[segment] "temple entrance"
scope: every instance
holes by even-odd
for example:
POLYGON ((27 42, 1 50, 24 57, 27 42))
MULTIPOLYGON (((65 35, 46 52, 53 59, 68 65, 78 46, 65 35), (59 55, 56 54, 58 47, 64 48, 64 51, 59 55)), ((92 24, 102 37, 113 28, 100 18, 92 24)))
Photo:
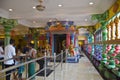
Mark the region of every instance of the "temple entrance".
POLYGON ((57 55, 58 54, 62 51, 60 50, 63 50, 62 42, 65 40, 66 40, 66 34, 54 34, 54 51, 57 55))

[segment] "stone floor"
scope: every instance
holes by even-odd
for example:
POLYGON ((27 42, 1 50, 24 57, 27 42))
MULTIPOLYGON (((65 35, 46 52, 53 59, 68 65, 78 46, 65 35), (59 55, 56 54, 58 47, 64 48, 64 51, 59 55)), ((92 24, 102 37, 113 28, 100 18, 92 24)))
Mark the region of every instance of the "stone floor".
MULTIPOLYGON (((46 78, 46 79, 43 78, 45 77, 37 76, 36 75, 36 80, 103 80, 102 78, 97 71, 93 66, 85 55, 83 56, 85 57, 80 58, 79 63, 63 63, 62 69, 61 71, 61 66, 60 64, 57 68, 56 66, 55 73, 55 78, 54 75, 54 71, 47 77, 46 78)), ((37 63, 36 65, 36 70, 38 70, 38 66, 39 67, 37 63)), ((23 75, 24 78, 26 75, 26 70, 23 75)), ((0 79, 0 80, 4 80, 5 79, 0 79)), ((52 64, 54 63, 50 63, 48 64, 52 64)))
MULTIPOLYGON (((55 73, 55 79, 54 76, 54 72, 51 73, 45 80, 104 80, 102 78, 97 71, 93 66, 85 55, 83 55, 85 56, 81 58, 79 62, 80 63, 65 63, 64 62, 63 67, 61 71, 61 66, 60 65, 56 68, 55 73)), ((41 77, 37 76, 36 79, 37 80, 44 80, 44 78, 45 77, 41 77)))

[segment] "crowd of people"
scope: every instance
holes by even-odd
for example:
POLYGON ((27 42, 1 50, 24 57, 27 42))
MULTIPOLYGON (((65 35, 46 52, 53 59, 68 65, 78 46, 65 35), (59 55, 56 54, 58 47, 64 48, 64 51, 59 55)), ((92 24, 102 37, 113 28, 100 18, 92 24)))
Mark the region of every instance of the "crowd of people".
MULTIPOLYGON (((15 45, 15 40, 11 39, 10 40, 10 45, 9 43, 6 47, 5 45, 5 49, 4 47, 3 44, 4 46, 3 42, 0 42, 0 60, 6 60, 4 61, 0 61, 1 65, 2 65, 2 69, 7 68, 12 66, 17 65, 23 62, 24 62, 24 58, 20 57, 20 54, 18 53, 23 53, 27 55, 23 57, 27 58, 27 61, 29 61, 36 58, 37 51, 34 47, 34 44, 30 43, 26 45, 23 49, 23 51, 21 51, 18 47, 16 50, 15 45)), ((21 66, 17 68, 17 73, 14 73, 16 69, 11 70, 7 71, 6 72, 6 80, 11 80, 11 72, 13 72, 13 76, 14 80, 23 80, 22 77, 22 73, 24 72, 25 66, 21 66)), ((33 76, 31 75, 35 74, 35 62, 31 62, 33 63, 29 63, 28 66, 28 77, 33 76)), ((34 77, 30 80, 34 80, 36 78, 34 77)))
MULTIPOLYGON (((34 44, 30 43, 29 43, 21 49, 21 46, 20 45, 16 47, 15 46, 15 40, 11 39, 10 40, 10 44, 9 44, 4 47, 4 46, 3 42, 0 42, 0 57, 0 62, 2 66, 2 69, 10 67, 16 65, 23 63, 25 60, 24 58, 20 56, 21 54, 21 53, 26 55, 24 56, 27 60, 28 61, 35 59, 36 57, 40 57, 44 56, 44 52, 47 51, 45 52, 50 53, 51 51, 51 47, 48 42, 47 40, 46 43, 44 46, 45 47, 39 47, 37 51, 34 47, 34 44), (5 60, 3 63, 1 60, 5 60), (9 59, 11 60, 8 60, 9 59)), ((21 66, 17 68, 17 73, 14 73, 15 69, 13 70, 6 71, 6 73, 7 77, 6 75, 6 80, 10 80, 11 76, 12 75, 7 75, 7 74, 11 74, 9 73, 13 72, 13 76, 14 80, 23 80, 22 77, 22 75, 25 69, 25 66, 21 66)), ((35 74, 35 62, 32 62, 28 64, 28 77, 29 77, 35 74)), ((70 56, 74 56, 75 55, 74 48, 74 44, 73 46, 72 42, 71 40, 71 45, 70 43, 68 50, 69 48, 70 56)), ((62 45, 65 49, 65 41, 61 44, 64 44, 62 45)), ((36 78, 34 77, 30 80, 34 80, 36 78)), ((80 52, 81 54, 81 48, 79 47, 80 52)), ((48 55, 50 55, 49 53, 48 55)))

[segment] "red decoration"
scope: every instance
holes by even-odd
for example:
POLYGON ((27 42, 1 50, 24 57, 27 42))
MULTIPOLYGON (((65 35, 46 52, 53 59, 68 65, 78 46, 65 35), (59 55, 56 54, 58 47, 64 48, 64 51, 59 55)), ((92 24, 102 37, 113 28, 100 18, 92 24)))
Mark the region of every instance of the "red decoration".
POLYGON ((15 31, 13 29, 11 32, 11 36, 14 37, 15 35, 15 31))

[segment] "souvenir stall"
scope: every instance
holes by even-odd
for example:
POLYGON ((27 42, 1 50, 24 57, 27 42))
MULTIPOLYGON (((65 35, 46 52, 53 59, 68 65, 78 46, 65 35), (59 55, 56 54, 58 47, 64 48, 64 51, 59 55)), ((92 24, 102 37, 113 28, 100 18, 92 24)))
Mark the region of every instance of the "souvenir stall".
MULTIPOLYGON (((59 54, 61 51, 62 50, 68 49, 69 53, 66 55, 69 57, 75 57, 77 54, 75 50, 76 45, 77 47, 76 43, 77 41, 76 34, 76 30, 74 24, 74 22, 72 21, 54 21, 52 22, 48 22, 46 27, 47 37, 48 43, 49 43, 51 47, 52 53, 51 55, 53 55, 54 51, 56 54, 59 54)), ((65 53, 64 56, 65 58, 65 53)))

